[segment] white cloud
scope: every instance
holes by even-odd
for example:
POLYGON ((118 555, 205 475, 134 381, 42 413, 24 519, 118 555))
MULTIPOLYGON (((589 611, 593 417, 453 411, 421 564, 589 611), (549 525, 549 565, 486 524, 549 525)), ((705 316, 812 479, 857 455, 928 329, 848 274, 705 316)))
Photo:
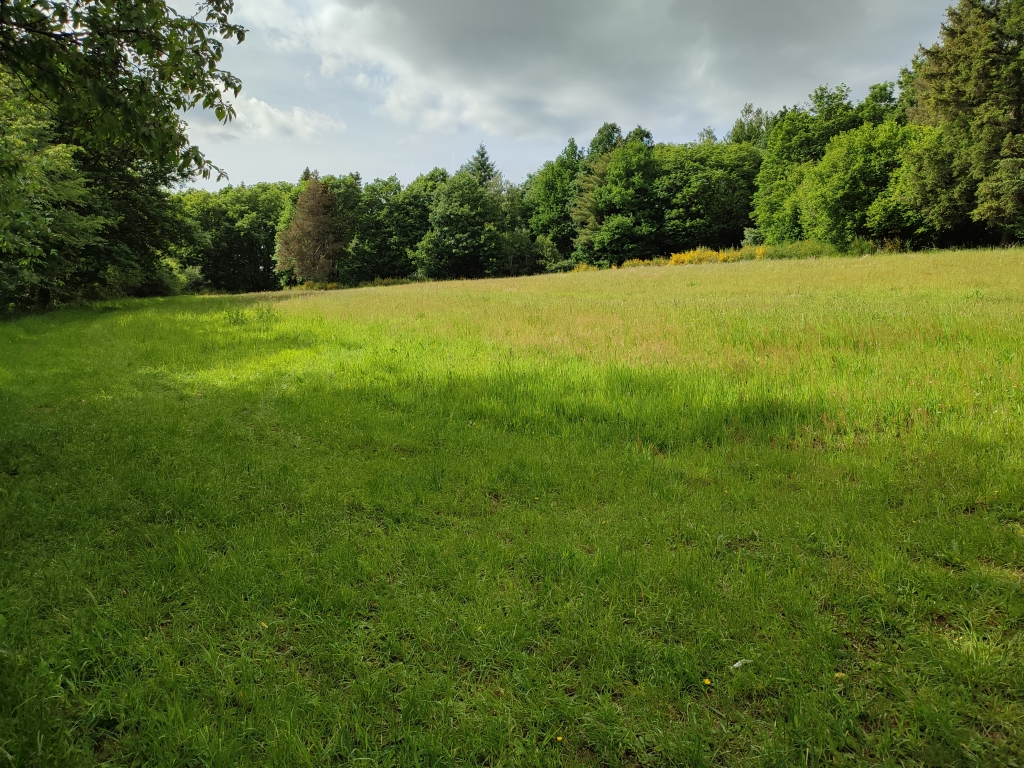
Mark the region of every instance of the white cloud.
POLYGON ((288 113, 278 109, 263 101, 240 94, 235 101, 236 118, 232 121, 232 125, 241 131, 253 134, 262 138, 271 138, 297 136, 303 139, 311 139, 323 134, 345 130, 345 123, 320 112, 294 107, 288 113))
POLYGON ((343 131, 346 127, 344 122, 323 113, 293 106, 289 111, 281 110, 259 99, 247 96, 243 93, 233 100, 236 117, 225 125, 212 124, 208 118, 189 122, 191 130, 195 134, 194 139, 208 142, 229 141, 242 138, 271 139, 296 138, 309 141, 323 135, 343 131))

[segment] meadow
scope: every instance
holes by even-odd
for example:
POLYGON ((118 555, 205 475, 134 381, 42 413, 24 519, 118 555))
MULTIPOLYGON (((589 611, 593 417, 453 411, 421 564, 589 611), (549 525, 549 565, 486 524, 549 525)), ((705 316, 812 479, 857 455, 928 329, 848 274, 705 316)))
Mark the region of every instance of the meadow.
POLYGON ((472 766, 1014 766, 1024 756, 1024 250, 998 250, 680 266, 318 292, 126 300, 0 322, 0 765, 27 766, 472 766))

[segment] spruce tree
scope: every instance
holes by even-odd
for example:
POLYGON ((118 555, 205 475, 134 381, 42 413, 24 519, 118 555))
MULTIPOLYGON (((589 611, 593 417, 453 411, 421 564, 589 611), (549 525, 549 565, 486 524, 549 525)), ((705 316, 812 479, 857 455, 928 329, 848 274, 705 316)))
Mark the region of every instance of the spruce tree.
POLYGON ((951 176, 932 172, 933 160, 925 143, 911 156, 909 177, 925 217, 934 225, 945 228, 973 221, 985 223, 1005 243, 1024 235, 1024 31, 1024 3, 1005 0, 961 0, 956 7, 950 9, 938 43, 921 51, 914 70, 912 119, 942 133, 942 144, 949 154, 951 176))
POLYGON ((465 171, 475 178, 480 185, 486 186, 495 180, 499 174, 495 165, 491 160, 484 144, 481 143, 472 158, 464 164, 460 170, 465 171))
POLYGON ((329 187, 320 180, 318 172, 314 171, 299 194, 289 226, 279 235, 278 260, 278 271, 285 272, 291 271, 298 280, 326 281, 334 277, 336 270, 334 258, 342 246, 337 236, 337 228, 334 216, 336 204, 334 196, 329 187))

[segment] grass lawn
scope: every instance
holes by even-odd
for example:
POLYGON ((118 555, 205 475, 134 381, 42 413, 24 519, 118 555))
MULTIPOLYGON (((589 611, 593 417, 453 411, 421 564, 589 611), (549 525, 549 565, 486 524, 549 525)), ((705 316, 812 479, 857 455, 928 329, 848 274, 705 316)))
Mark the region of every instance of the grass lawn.
POLYGON ((988 251, 642 269, 327 292, 129 301, 0 322, 0 765, 658 766, 761 765, 1024 766, 1024 251, 988 251))

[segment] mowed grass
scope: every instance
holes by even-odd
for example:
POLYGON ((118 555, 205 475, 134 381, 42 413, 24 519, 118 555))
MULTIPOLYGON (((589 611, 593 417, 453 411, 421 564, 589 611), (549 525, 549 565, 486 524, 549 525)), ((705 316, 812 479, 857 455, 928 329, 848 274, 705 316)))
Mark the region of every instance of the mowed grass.
POLYGON ((0 323, 0 765, 304 766, 639 766, 761 765, 1013 766, 1024 760, 1024 251, 992 251, 629 270, 321 293, 133 301, 0 323))

